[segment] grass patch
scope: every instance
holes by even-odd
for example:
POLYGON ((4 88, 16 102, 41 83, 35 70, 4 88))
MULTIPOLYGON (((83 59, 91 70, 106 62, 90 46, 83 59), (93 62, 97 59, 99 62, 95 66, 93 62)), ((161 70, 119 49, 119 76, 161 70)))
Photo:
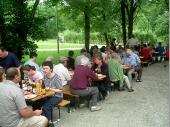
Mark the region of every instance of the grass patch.
POLYGON ((50 39, 46 40, 41 40, 35 43, 47 43, 45 42, 52 43, 56 43, 57 41, 57 39, 50 39))
MULTIPOLYGON (((59 47, 60 49, 65 48, 83 48, 84 46, 84 44, 75 44, 67 43, 63 43, 65 44, 60 44, 59 47)), ((39 43, 37 44, 39 49, 49 49, 47 48, 52 49, 57 49, 57 44, 56 43, 52 43, 48 44, 39 43)))
MULTIPOLYGON (((57 51, 40 51, 36 52, 38 53, 37 61, 36 61, 40 66, 48 56, 53 56, 54 58, 54 64, 57 64, 60 57, 63 56, 67 57, 68 55, 68 50, 62 50, 62 52, 61 50, 58 54, 57 51)), ((80 55, 80 50, 74 50, 74 57, 75 57, 79 55, 80 55)), ((25 55, 22 61, 23 61, 23 62, 28 60, 29 58, 29 56, 27 55, 25 55)))

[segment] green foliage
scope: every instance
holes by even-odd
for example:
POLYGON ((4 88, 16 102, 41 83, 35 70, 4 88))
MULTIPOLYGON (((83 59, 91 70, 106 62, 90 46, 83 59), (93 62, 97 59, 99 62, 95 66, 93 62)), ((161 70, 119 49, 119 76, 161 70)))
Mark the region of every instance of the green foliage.
MULTIPOLYGON (((7 50, 14 52, 18 57, 20 61, 21 60, 23 55, 26 54, 28 54, 28 51, 32 51, 36 50, 37 46, 32 41, 28 40, 27 36, 32 34, 30 27, 31 29, 33 23, 34 15, 35 14, 33 9, 31 11, 30 9, 27 2, 29 1, 13 0, 1 0, 0 5, 0 14, 1 19, 0 22, 1 31, 0 29, 1 40, 0 40, 2 45, 7 48, 7 50)), ((36 9, 36 5, 35 7, 34 9, 36 9)))

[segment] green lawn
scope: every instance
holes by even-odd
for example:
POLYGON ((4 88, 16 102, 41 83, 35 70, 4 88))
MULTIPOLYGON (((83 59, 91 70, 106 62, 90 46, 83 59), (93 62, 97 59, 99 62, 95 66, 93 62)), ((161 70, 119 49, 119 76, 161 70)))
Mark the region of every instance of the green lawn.
POLYGON ((35 43, 47 43, 45 42, 52 43, 57 43, 57 39, 47 39, 49 40, 45 40, 43 41, 41 40, 35 43))
MULTIPOLYGON (((40 66, 44 60, 49 56, 53 56, 54 58, 54 64, 57 64, 60 56, 67 56, 65 57, 69 56, 66 54, 68 54, 68 50, 62 50, 62 52, 61 50, 58 54, 57 51, 38 51, 37 54, 38 52, 37 62, 40 66)), ((74 52, 74 57, 78 56, 80 54, 80 50, 74 50, 75 54, 74 52)), ((30 56, 26 55, 23 60, 24 61, 28 60, 30 58, 28 57, 30 56)))
MULTIPOLYGON (((49 49, 47 48, 52 49, 57 49, 57 43, 51 43, 45 44, 41 43, 37 43, 39 49, 49 49)), ((67 43, 63 43, 65 44, 60 44, 59 47, 60 49, 65 48, 83 48, 84 46, 84 44, 75 44, 67 43)))

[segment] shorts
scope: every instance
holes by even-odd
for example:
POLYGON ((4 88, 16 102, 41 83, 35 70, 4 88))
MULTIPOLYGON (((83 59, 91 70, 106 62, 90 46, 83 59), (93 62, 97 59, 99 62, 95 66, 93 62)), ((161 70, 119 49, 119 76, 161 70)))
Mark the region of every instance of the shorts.
POLYGON ((33 116, 29 118, 21 118, 17 127, 42 127, 42 126, 47 119, 46 117, 42 116, 33 116))

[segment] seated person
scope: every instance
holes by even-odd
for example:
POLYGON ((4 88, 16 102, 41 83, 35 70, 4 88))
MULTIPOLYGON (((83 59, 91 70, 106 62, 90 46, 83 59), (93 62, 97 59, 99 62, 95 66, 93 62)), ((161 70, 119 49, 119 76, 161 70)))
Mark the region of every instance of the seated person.
POLYGON ((44 79, 43 79, 46 86, 47 87, 55 92, 55 95, 52 96, 45 99, 45 101, 43 101, 42 106, 43 114, 47 117, 49 121, 49 125, 53 125, 52 120, 52 108, 56 106, 63 98, 63 94, 61 93, 63 88, 61 79, 58 75, 53 72, 53 63, 49 61, 47 61, 42 64, 44 73, 44 79))
POLYGON ((3 68, 4 67, 0 67, 0 82, 4 82, 2 81, 5 80, 5 72, 3 68))
POLYGON ((124 76, 123 69, 119 61, 114 59, 114 55, 110 53, 110 57, 109 55, 110 58, 108 62, 108 66, 109 74, 110 81, 115 82, 115 81, 119 81, 119 89, 120 91, 124 90, 123 85, 124 87, 124 80, 128 88, 128 92, 133 92, 134 90, 132 89, 132 85, 131 85, 127 76, 125 74, 124 76))
POLYGON ((103 60, 102 56, 96 56, 95 60, 95 64, 92 66, 92 70, 96 72, 97 74, 101 74, 106 75, 106 79, 105 77, 104 79, 93 82, 95 86, 96 83, 97 88, 98 86, 99 91, 102 95, 102 96, 104 100, 106 96, 107 96, 110 89, 109 76, 108 72, 108 68, 107 64, 104 63, 103 60))
POLYGON ((29 65, 26 65, 22 67, 22 71, 23 71, 25 75, 27 75, 29 79, 29 83, 32 84, 34 84, 38 82, 41 84, 42 82, 43 76, 41 72, 35 70, 37 69, 33 66, 29 65))
POLYGON ((165 68, 168 64, 169 58, 169 47, 167 47, 166 50, 165 55, 164 66, 165 68))
POLYGON ((75 59, 73 58, 74 54, 74 50, 73 52, 72 50, 68 52, 68 57, 66 58, 68 58, 67 62, 67 66, 68 70, 74 70, 75 59))
POLYGON ((142 82, 141 78, 142 76, 142 72, 141 61, 138 55, 135 54, 131 49, 127 49, 126 51, 127 57, 127 65, 128 65, 130 69, 127 70, 128 77, 132 79, 134 77, 131 78, 133 72, 136 71, 137 71, 138 75, 136 81, 137 82, 142 82))
POLYGON ((80 61, 80 65, 77 65, 75 68, 74 74, 72 79, 70 83, 70 88, 73 93, 78 95, 81 96, 86 96, 90 95, 91 97, 90 110, 92 111, 96 111, 101 109, 98 105, 97 107, 97 102, 98 92, 99 92, 97 87, 90 87, 89 78, 93 80, 97 80, 98 79, 96 75, 88 66, 90 61, 89 60, 87 57, 82 57, 80 61))
POLYGON ((148 61, 149 62, 153 60, 151 60, 151 56, 150 49, 146 46, 148 45, 144 44, 142 50, 141 48, 140 54, 143 58, 143 61, 148 61))
POLYGON ((60 76, 60 77, 62 81, 62 85, 64 86, 68 84, 68 83, 71 79, 71 77, 67 68, 66 69, 67 63, 67 59, 68 61, 67 57, 61 57, 59 60, 59 64, 55 65, 53 71, 55 73, 59 76, 60 76))
POLYGON ((19 83, 21 79, 21 75, 19 70, 15 68, 8 68, 6 72, 6 81, 2 82, 0 86, 0 126, 3 127, 45 127, 48 121, 46 117, 42 116, 41 117, 42 110, 38 110, 32 111, 32 109, 28 108, 26 104, 24 96, 22 91, 19 87, 18 83, 19 83))

